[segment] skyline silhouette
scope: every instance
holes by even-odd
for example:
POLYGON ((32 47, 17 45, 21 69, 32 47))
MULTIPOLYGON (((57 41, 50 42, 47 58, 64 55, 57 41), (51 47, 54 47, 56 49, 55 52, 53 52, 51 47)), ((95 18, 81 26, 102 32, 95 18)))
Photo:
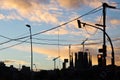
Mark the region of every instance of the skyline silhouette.
MULTIPOLYGON (((103 48, 103 32, 98 29, 90 27, 91 24, 92 25, 102 28, 101 26, 94 25, 97 24, 103 25, 103 6, 102 2, 106 2, 108 4, 106 10, 106 32, 109 36, 112 42, 114 50, 115 61, 115 65, 120 66, 120 58, 119 54, 120 50, 120 35, 119 37, 120 32, 119 21, 120 23, 119 10, 119 6, 120 8, 119 2, 118 0, 110 1, 103 1, 93 0, 89 1, 87 0, 83 0, 80 2, 79 0, 73 1, 72 2, 69 0, 65 1, 59 0, 56 1, 52 0, 48 1, 38 0, 33 1, 33 0, 26 1, 22 0, 17 2, 14 0, 6 0, 4 1, 2 0, 0 5, 0 57, 0 61, 4 62, 8 68, 11 64, 12 65, 17 68, 21 68, 22 65, 28 66, 28 68, 31 64, 30 45, 30 35, 29 30, 26 26, 26 24, 30 25, 31 27, 32 34, 33 54, 33 64, 33 69, 36 70, 36 69, 53 70, 54 68, 54 63, 53 59, 59 56, 60 56, 60 58, 56 60, 56 68, 62 69, 62 64, 64 61, 64 59, 68 59, 69 62, 69 45, 71 45, 71 50, 70 48, 71 53, 74 53, 79 51, 83 51, 83 46, 82 41, 83 43, 85 39, 86 40, 84 44, 84 50, 88 49, 91 54, 92 58, 91 58, 93 66, 98 64, 97 59, 97 55, 102 52, 97 51, 103 48), (78 25, 77 20, 79 20, 84 23, 82 24, 82 28, 79 28, 78 25), (109 8, 111 6, 116 7, 115 9, 109 8), (90 24, 90 25, 86 25, 86 24, 90 24)), ((112 55, 111 57, 111 46, 110 41, 106 36, 106 48, 107 52, 106 61, 107 65, 111 64, 112 55)), ((71 64, 70 63, 66 63, 66 67, 67 67, 71 64)))

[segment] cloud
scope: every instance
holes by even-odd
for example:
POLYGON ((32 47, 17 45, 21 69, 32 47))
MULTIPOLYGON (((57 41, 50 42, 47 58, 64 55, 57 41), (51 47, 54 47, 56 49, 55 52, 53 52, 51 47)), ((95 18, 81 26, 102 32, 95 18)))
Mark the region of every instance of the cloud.
POLYGON ((77 8, 82 4, 80 3, 84 3, 84 0, 79 1, 81 0, 71 0, 73 1, 69 0, 63 0, 65 1, 61 0, 58 0, 58 1, 60 5, 61 6, 67 8, 77 8))
MULTIPOLYGON (((57 23, 58 21, 57 16, 59 16, 51 13, 50 12, 48 8, 50 7, 48 3, 49 3, 49 0, 18 0, 20 1, 14 0, 0 0, 0 4, 1 10, 8 11, 9 11, 8 15, 9 15, 12 13, 15 12, 13 13, 17 13, 12 15, 18 15, 19 17, 27 19, 34 22, 40 22, 53 23, 57 23)), ((11 18, 12 20, 13 18, 13 17, 17 17, 16 16, 12 16, 12 17, 10 16, 9 16, 9 20, 11 18)), ((21 18, 17 18, 15 19, 19 19, 21 18)), ((0 16, 2 17, 2 15, 0 16)), ((4 18, 0 18, 2 19, 4 18)))
MULTIPOLYGON (((42 47, 34 46, 33 48, 33 52, 39 54, 46 55, 49 57, 47 58, 46 59, 46 60, 50 60, 58 56, 58 48, 54 47, 44 47, 46 48, 42 47)), ((100 45, 96 44, 98 45, 91 45, 93 44, 89 45, 85 45, 85 49, 89 49, 90 54, 91 52, 93 65, 96 65, 97 63, 97 54, 99 53, 98 50, 100 48, 102 48, 102 45, 98 44, 100 45)), ((59 48, 60 52, 60 57, 61 55, 60 59, 63 60, 66 58, 68 59, 69 57, 69 47, 67 46, 63 46, 59 48)), ((29 46, 24 45, 24 49, 23 46, 18 46, 12 48, 22 51, 24 51, 29 52, 30 48, 29 46)), ((109 45, 107 48, 107 64, 110 64, 111 62, 111 49, 109 45)), ((80 46, 73 46, 75 45, 71 46, 71 52, 74 53, 80 51, 82 51, 82 45, 80 46)), ((119 54, 115 54, 115 60, 117 65, 120 65, 119 62, 120 61, 119 58, 120 58, 119 55, 119 54)), ((16 62, 16 64, 19 63, 24 64, 28 64, 23 62, 25 61, 21 62, 23 61, 10 60, 11 63, 12 62, 16 62)), ((115 49, 115 53, 117 53, 118 52, 119 53, 119 50, 120 49, 116 50, 115 49)), ((5 62, 9 62, 9 60, 7 61, 5 62)), ((87 43, 89 44, 89 42, 87 43)))
MULTIPOLYGON (((74 35, 78 36, 78 35, 82 34, 80 35, 83 36, 87 38, 96 33, 97 31, 97 29, 86 25, 85 27, 81 26, 84 27, 80 29, 79 27, 78 29, 78 25, 77 20, 75 20, 59 28, 49 31, 46 33, 44 34, 53 35, 59 35, 57 34, 61 35, 65 35, 68 34, 73 36, 74 35)), ((76 15, 73 16, 74 15, 70 15, 74 17, 71 17, 73 18, 68 21, 70 21, 76 18, 75 16, 78 16, 76 15)), ((86 23, 92 24, 93 26, 94 23, 86 21, 86 23)), ((61 24, 62 24, 62 23, 61 22, 61 24)))
POLYGON ((3 62, 7 64, 12 64, 10 63, 14 64, 12 63, 19 65, 19 64, 24 65, 29 63, 21 60, 4 60, 3 62))
POLYGON ((59 52, 58 54, 58 49, 54 48, 47 48, 47 49, 39 47, 35 47, 34 51, 35 49, 35 52, 40 53, 42 53, 49 56, 54 57, 58 56, 59 53, 61 57, 60 58, 60 59, 64 60, 62 59, 68 58, 68 47, 61 47, 59 48, 59 52))
MULTIPOLYGON (((52 23, 56 24, 59 23, 59 19, 57 18, 61 18, 60 17, 63 13, 60 8, 60 6, 67 8, 67 9, 72 8, 80 8, 80 6, 85 6, 83 5, 88 6, 95 7, 101 5, 101 2, 105 1, 104 2, 108 0, 71 0, 73 1, 69 0, 18 0, 20 1, 14 0, 0 0, 0 9, 6 11, 8 11, 8 13, 6 14, 10 15, 8 19, 18 19, 18 20, 27 19, 33 22, 41 22, 52 23), (11 17, 11 13, 15 13, 13 14, 17 16, 12 16, 12 18, 11 17), (58 1, 58 5, 57 3, 58 1)), ((0 18, 0 19, 4 19, 1 15, 0 18)))
POLYGON ((64 35, 69 33, 69 32, 66 27, 61 27, 47 32, 44 34, 53 35, 64 35))
MULTIPOLYGON (((43 48, 43 47, 38 47, 38 46, 35 46, 33 47, 33 52, 39 54, 47 55, 48 56, 48 59, 50 57, 52 58, 52 57, 57 57, 58 56, 58 49, 56 47, 46 47, 46 48, 43 48)), ((60 57, 63 60, 64 58, 68 58, 68 47, 62 47, 62 48, 60 48, 60 56, 62 56, 60 57)), ((29 48, 31 47, 27 46, 24 45, 24 48, 23 48, 23 46, 15 46, 15 47, 13 47, 14 49, 20 50, 20 51, 26 51, 26 52, 29 52, 30 49, 29 48), (25 48, 25 49, 24 49, 25 48)))
POLYGON ((102 2, 106 2, 108 0, 99 0, 101 1, 97 0, 86 0, 86 3, 85 4, 90 6, 91 7, 95 8, 101 6, 102 4, 102 2))
POLYGON ((6 17, 2 14, 0 14, 0 20, 4 19, 6 17))
POLYGON ((110 23, 114 25, 119 25, 120 24, 120 20, 116 19, 112 19, 111 21, 110 19, 110 23))
POLYGON ((83 7, 81 6, 89 6, 95 8, 93 7, 97 7, 103 4, 101 3, 103 2, 107 2, 109 0, 71 0, 73 1, 69 0, 58 0, 58 2, 60 5, 61 6, 65 8, 71 9, 83 7))
POLYGON ((14 13, 8 15, 0 14, 0 20, 4 20, 2 19, 7 20, 17 20, 15 19, 20 20, 22 20, 22 18, 14 13))

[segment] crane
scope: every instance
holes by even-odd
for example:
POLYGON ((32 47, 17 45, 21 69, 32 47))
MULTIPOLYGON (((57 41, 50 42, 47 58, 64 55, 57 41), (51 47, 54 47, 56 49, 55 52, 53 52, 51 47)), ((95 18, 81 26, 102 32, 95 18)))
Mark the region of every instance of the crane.
POLYGON ((56 61, 59 57, 60 59, 60 56, 53 58, 54 64, 54 71, 56 68, 56 61))

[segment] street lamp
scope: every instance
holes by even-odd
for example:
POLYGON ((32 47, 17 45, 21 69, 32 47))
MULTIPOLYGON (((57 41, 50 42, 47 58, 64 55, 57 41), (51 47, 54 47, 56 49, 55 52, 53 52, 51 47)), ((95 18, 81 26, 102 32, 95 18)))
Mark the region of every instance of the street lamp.
POLYGON ((33 71, 33 56, 32 43, 32 37, 31 26, 27 24, 26 26, 29 28, 30 33, 30 37, 31 49, 31 71, 33 71))
MULTIPOLYGON (((113 67, 115 64, 114 51, 113 45, 111 39, 107 33, 105 32, 104 31, 104 30, 100 28, 93 25, 92 25, 85 23, 79 21, 81 20, 77 20, 78 24, 78 27, 81 28, 82 28, 81 25, 82 23, 84 28, 86 26, 84 25, 92 26, 90 27, 96 28, 104 32, 107 37, 109 41, 111 46, 112 51, 111 55, 112 54, 111 62, 113 67)), ((104 52, 104 48, 103 47, 102 52, 104 52)))

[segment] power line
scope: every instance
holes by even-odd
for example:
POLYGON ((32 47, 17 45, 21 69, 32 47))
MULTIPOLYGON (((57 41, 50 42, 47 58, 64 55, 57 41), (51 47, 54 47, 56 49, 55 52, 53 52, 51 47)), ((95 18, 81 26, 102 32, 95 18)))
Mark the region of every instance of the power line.
MULTIPOLYGON (((47 30, 42 31, 31 35, 34 36, 39 34, 41 34, 52 30, 60 27, 63 26, 82 17, 83 17, 90 14, 92 14, 95 13, 101 10, 101 8, 100 8, 101 6, 98 7, 88 12, 86 14, 84 14, 72 20, 71 20, 55 27, 54 27, 47 30), (99 8, 100 8, 100 9, 99 8), (97 9, 98 9, 98 10, 97 9), (97 11, 96 11, 97 10, 97 11)), ((20 37, 15 39, 11 39, 9 41, 7 41, 0 44, 1 45, 12 41, 16 41, 16 40, 24 39, 30 36, 29 35, 28 36, 20 37)), ((4 36, 0 36, 4 38, 9 39, 10 38, 4 37, 4 36)))
POLYGON ((102 9, 100 7, 102 6, 100 6, 88 12, 87 13, 80 16, 69 21, 57 26, 50 29, 39 32, 32 35, 33 36, 47 32, 55 29, 65 25, 76 20, 78 20, 78 19, 87 15, 95 13, 101 10, 102 9), (98 8, 99 10, 97 10, 98 8), (98 11, 95 11, 96 10, 98 11), (99 8, 100 8, 100 9, 99 9, 99 8))
MULTIPOLYGON (((102 6, 100 6, 88 12, 87 13, 80 16, 74 19, 64 23, 55 27, 51 28, 50 29, 39 32, 32 35, 33 36, 47 32, 60 27, 65 25, 69 23, 78 19, 87 15, 95 13, 101 10, 101 8, 100 7, 102 6), (99 10, 99 8, 100 8, 100 9, 99 10), (97 11, 97 9, 98 9, 98 10, 97 11)), ((22 39, 28 38, 29 36, 20 37, 15 39, 13 39, 0 35, 0 37, 2 37, 10 40, 0 43, 0 45, 2 45, 12 41, 16 41, 22 39)), ((6 47, 9 48, 9 47, 10 46, 6 47)), ((14 46, 13 44, 12 46, 14 46)), ((18 44, 17 43, 17 45, 18 45, 18 44)), ((3 47, 3 49, 4 49, 4 48, 3 47)))
POLYGON ((1 36, 4 38, 9 39, 8 41, 5 41, 1 43, 0 44, 1 45, 8 43, 12 41, 18 41, 20 39, 13 39, 0 35, 1 36))
POLYGON ((87 30, 86 26, 85 29, 87 33, 87 34, 91 35, 95 35, 97 33, 98 29, 95 29, 97 30, 93 33, 91 33, 87 30))
POLYGON ((0 49, 0 51, 6 49, 19 45, 27 41, 28 39, 27 40, 20 42, 16 44, 11 45, 0 49))
MULTIPOLYGON (((97 28, 95 32, 91 34, 87 29, 85 26, 85 29, 87 33, 87 34, 91 35, 95 35, 97 33, 98 29, 97 28)), ((99 20, 98 24, 101 24, 102 18, 102 16, 100 16, 100 20, 99 20)))
MULTIPOLYGON (((0 43, 0 45, 1 45, 5 43, 7 43, 12 40, 15 41, 20 42, 31 43, 27 41, 16 40, 15 38, 15 40, 4 36, 2 37, 6 38, 10 40, 0 43)), ((36 40, 41 40, 54 41, 58 41, 58 39, 49 39, 41 38, 43 39, 39 38, 32 38, 36 40)), ((37 44, 50 45, 59 45, 57 44, 42 43, 34 42, 32 43, 37 44)), ((68 41, 66 42, 70 41, 74 41, 72 42, 76 41, 74 42, 79 41, 80 43, 80 40, 75 40, 77 39, 73 40, 67 40, 63 39, 65 40, 61 39, 63 40, 60 39, 59 41, 66 41, 64 42, 68 41)), ((118 38, 113 38, 112 41, 116 41, 120 40, 120 38, 116 37, 118 38)), ((97 39, 89 39, 89 41, 92 40, 92 41, 95 40, 93 41, 98 40, 102 40, 99 38, 97 39)), ((64 44, 58 44, 60 45, 64 45, 64 44)), ((68 44, 65 44, 65 46, 66 45, 68 44)), ((2 36, 2 35, 1 34, 1 36, 2 36)), ((28 40, 28 39, 27 38, 27 40, 28 40)))
MULTIPOLYGON (((85 14, 82 15, 69 21, 55 27, 51 28, 50 29, 39 32, 32 35, 33 36, 47 32, 60 27, 65 25, 78 19, 87 15, 95 13, 101 10, 101 6, 98 7, 90 11, 85 14), (100 9, 99 10, 99 8, 100 8, 100 9), (98 10, 97 11, 97 9, 98 9, 98 10)), ((26 38, 30 36, 25 36, 23 37, 18 38, 15 40, 26 38)))
MULTIPOLYGON (((31 42, 27 41, 29 39, 27 39, 23 41, 19 41, 19 43, 6 47, 0 49, 0 51, 6 49, 19 45, 23 43, 29 43, 31 42)), ((94 42, 90 43, 92 42, 84 44, 85 45, 97 45, 102 43, 101 40, 100 42, 96 42, 92 43, 94 42)), ((59 44, 55 44, 45 43, 43 43, 33 42, 33 44, 48 45, 57 45, 59 44)), ((58 45, 60 46, 69 46, 69 44, 60 44, 58 45)), ((120 38, 114 38, 116 39, 112 39, 112 41, 116 41, 120 40, 120 38)), ((80 46, 82 44, 72 44, 72 46, 80 46)), ((93 40, 94 40, 94 39, 93 38, 93 40)))
MULTIPOLYGON (((47 43, 43 43, 33 42, 33 44, 37 44, 46 45, 56 45, 65 46, 70 44, 58 44, 60 43, 56 44, 52 43, 53 44, 47 43)), ((57 41, 59 40, 57 39, 46 39, 36 38, 32 38, 36 40, 42 40, 53 41, 57 41)), ((76 42, 76 41, 80 42, 80 40, 64 40, 66 39, 62 40, 60 39, 59 41, 63 41, 67 42, 65 41, 70 42, 76 42)), ((12 39, 14 42, 14 39, 9 38, 10 40, 0 43, 0 45, 2 45, 11 41, 12 39)), ((15 40, 15 41, 20 42, 30 43, 31 42, 19 40, 15 40)), ((99 39, 88 39, 91 40, 101 40, 99 39)))
MULTIPOLYGON (((34 40, 47 41, 56 41, 57 43, 58 39, 52 39, 40 38, 33 38, 34 40)), ((70 42, 80 42, 80 40, 76 39, 78 40, 74 39, 73 40, 69 39, 59 39, 60 42, 67 42, 65 41, 70 42)))
POLYGON ((11 39, 2 35, 0 35, 0 37, 2 37, 6 39, 11 39))
MULTIPOLYGON (((25 41, 18 40, 20 39, 12 39, 2 35, 0 35, 2 37, 6 39, 10 39, 7 41, 5 41, 1 43, 0 44, 1 45, 11 42, 12 41, 23 42, 25 41)), ((32 38, 36 40, 40 40, 53 41, 58 41, 58 39, 47 39, 41 38, 43 39, 39 38, 32 38)), ((40 43, 34 42, 32 43, 37 44, 50 45, 59 45, 57 44, 62 45, 64 44, 58 44, 60 43, 56 44, 52 44, 46 43, 40 43)), ((65 41, 70 42, 76 42, 76 41, 80 42, 80 40, 67 40, 63 39, 65 40, 61 39, 63 40, 60 39, 59 41, 63 41, 67 42, 65 41)), ((92 40, 100 40, 98 39, 89 39, 92 40)), ((26 41, 25 42, 26 43, 31 43, 26 41)))
MULTIPOLYGON (((58 44, 50 44, 50 43, 38 43, 38 42, 33 42, 34 44, 41 44, 41 45, 58 45, 58 44)), ((57 39, 39 39, 39 38, 33 38, 38 40, 48 40, 48 41, 54 41, 54 40, 57 41, 57 39)), ((117 41, 120 40, 120 38, 114 38, 114 39, 112 39, 112 41, 117 41)), ((27 41, 21 41, 21 40, 17 40, 17 42, 25 42, 25 43, 31 43, 27 41)), ((65 46, 70 44, 59 44, 59 45, 61 45, 61 46, 65 46)), ((89 39, 89 42, 91 40, 93 41, 93 40, 100 40, 100 39, 89 39)), ((68 42, 69 40, 62 40, 62 41, 67 41, 68 42)), ((72 41, 77 41, 77 40, 72 40, 72 41)), ((3 42, 2 44, 6 42, 3 42)), ((27 40, 29 40, 27 39, 27 40)), ((61 40, 60 40, 61 41, 61 40)), ((79 40, 80 41, 80 40, 79 40)), ((7 41, 6 41, 7 42, 7 41)), ((0 44, 1 44, 1 43, 0 44)))

